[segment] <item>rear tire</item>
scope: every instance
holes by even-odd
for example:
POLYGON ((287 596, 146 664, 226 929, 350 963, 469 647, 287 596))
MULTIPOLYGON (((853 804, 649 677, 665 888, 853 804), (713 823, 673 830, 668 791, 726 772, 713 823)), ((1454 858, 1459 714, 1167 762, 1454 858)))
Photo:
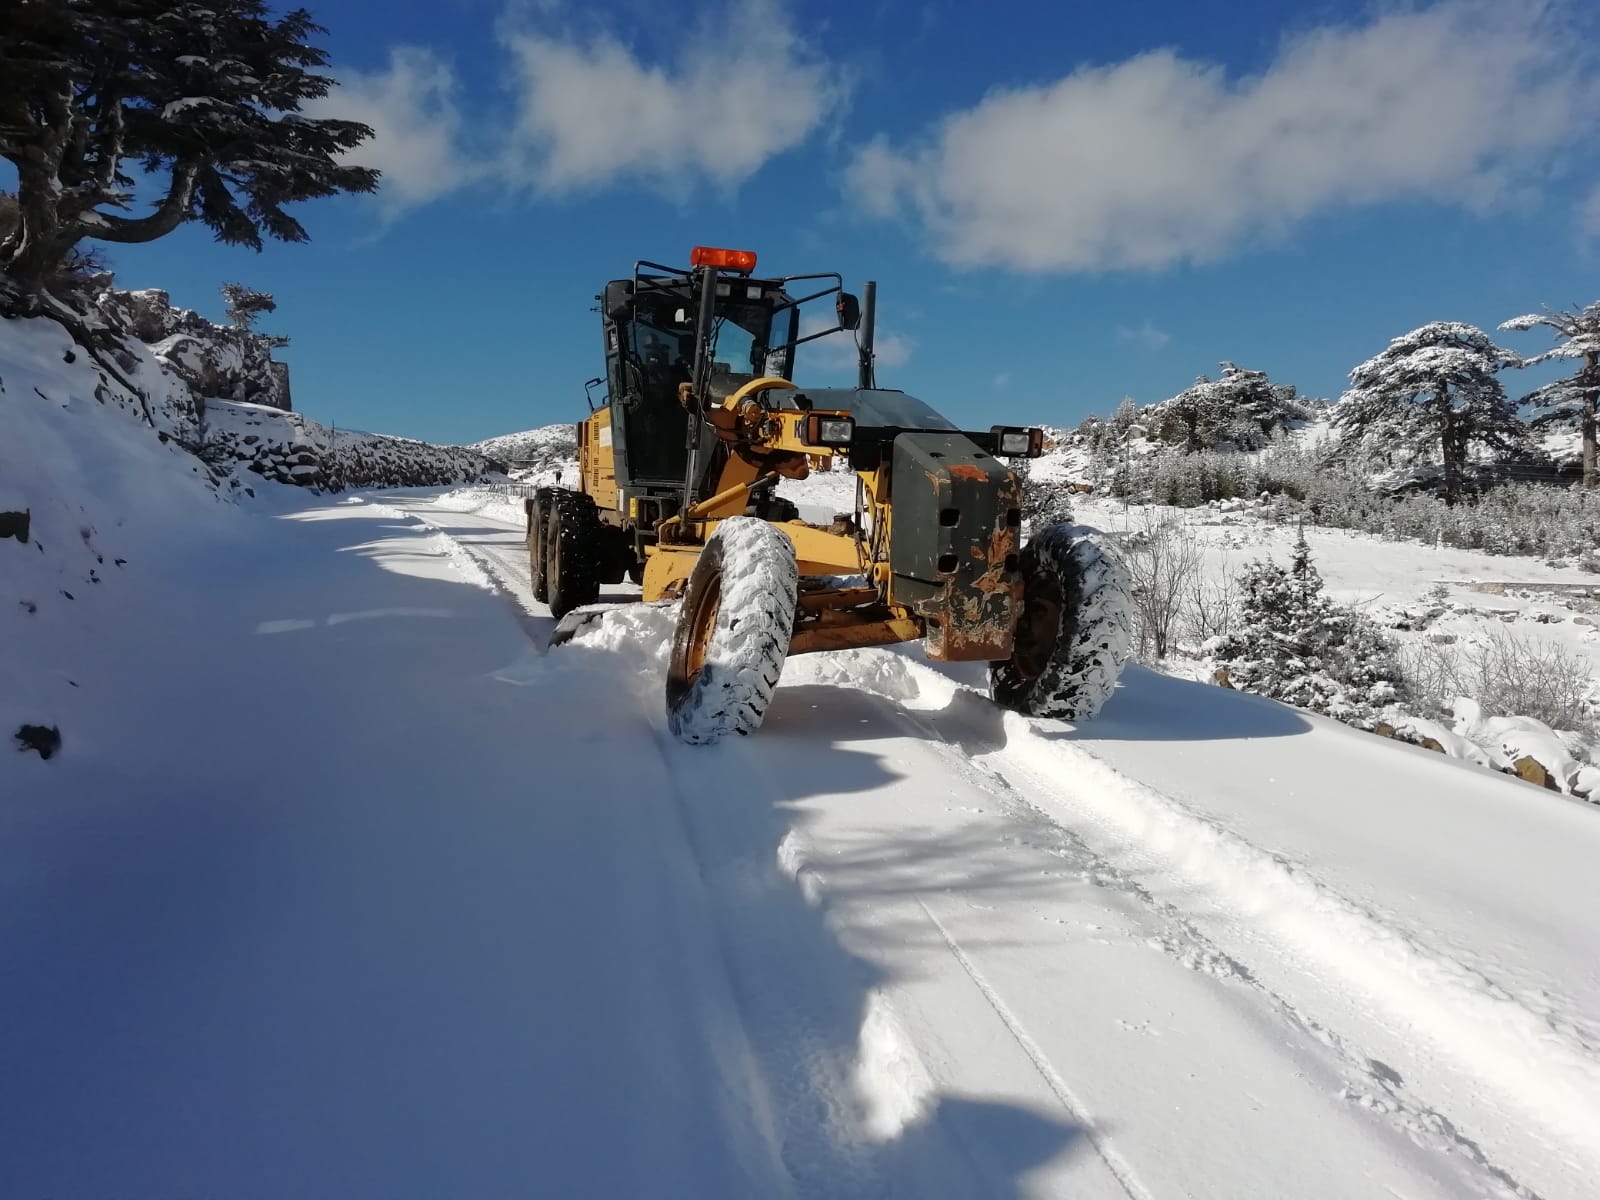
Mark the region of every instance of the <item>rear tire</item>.
POLYGON ((547 601, 553 615, 559 620, 575 608, 596 602, 599 595, 603 529, 592 499, 586 494, 563 490, 552 492, 544 536, 544 561, 547 601))
POLYGON ((780 675, 792 636, 797 596, 798 573, 794 546, 783 533, 763 520, 735 516, 720 523, 696 561, 681 602, 666 682, 666 698, 669 726, 676 737, 693 744, 711 743, 730 733, 748 735, 760 727, 780 675))
POLYGON ((997 704, 1036 717, 1081 720, 1094 716, 1112 694, 1132 650, 1132 604, 1127 570, 1113 552, 1101 543, 1099 532, 1083 525, 1059 524, 1047 528, 1031 539, 1021 556, 1020 570, 1024 578, 1023 612, 1016 629, 1012 658, 990 666, 991 695, 997 704))

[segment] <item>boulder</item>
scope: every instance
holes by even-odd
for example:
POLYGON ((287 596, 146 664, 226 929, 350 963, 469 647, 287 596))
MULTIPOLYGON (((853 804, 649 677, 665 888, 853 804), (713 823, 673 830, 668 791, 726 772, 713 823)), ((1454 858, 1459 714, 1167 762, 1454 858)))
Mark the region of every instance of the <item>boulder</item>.
POLYGON ((1532 757, 1526 755, 1513 760, 1512 769, 1516 775, 1526 781, 1554 791, 1559 791, 1560 787, 1545 767, 1532 757))

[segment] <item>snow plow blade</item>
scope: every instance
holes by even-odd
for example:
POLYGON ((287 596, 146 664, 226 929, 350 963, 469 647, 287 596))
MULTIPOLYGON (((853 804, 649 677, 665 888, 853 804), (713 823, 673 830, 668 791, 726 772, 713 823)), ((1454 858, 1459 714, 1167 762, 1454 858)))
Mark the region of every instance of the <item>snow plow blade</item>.
MULTIPOLYGON (((566 644, 584 630, 594 627, 610 612, 638 608, 642 603, 622 601, 581 606, 570 611, 558 621, 548 640, 547 650, 566 644)), ((675 605, 677 600, 652 602, 648 607, 661 607, 675 605)))

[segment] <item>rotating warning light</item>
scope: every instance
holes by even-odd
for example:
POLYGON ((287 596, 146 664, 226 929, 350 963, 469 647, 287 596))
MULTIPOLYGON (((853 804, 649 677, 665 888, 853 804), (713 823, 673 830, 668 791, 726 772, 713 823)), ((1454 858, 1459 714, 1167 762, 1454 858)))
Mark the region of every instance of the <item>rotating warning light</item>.
POLYGON ((695 246, 691 253, 691 266, 697 268, 703 266, 710 266, 720 270, 726 270, 749 274, 756 268, 757 254, 752 251, 699 246, 695 246))

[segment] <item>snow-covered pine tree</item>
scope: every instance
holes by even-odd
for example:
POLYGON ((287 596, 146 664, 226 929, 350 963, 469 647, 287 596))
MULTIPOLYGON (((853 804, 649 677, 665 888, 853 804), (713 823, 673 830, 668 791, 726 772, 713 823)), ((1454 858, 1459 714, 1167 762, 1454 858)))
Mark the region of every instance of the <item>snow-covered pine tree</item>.
POLYGON ((1137 405, 1133 398, 1127 395, 1123 396, 1110 419, 1110 424, 1119 439, 1125 439, 1131 426, 1137 422, 1139 414, 1137 405))
POLYGON ((1302 602, 1309 605, 1322 592, 1323 582, 1314 564, 1302 521, 1297 527, 1297 537, 1291 559, 1290 574, 1294 581, 1302 602))
POLYGON ((1326 596, 1302 529, 1288 570, 1269 559, 1250 562, 1239 577, 1240 613, 1231 633, 1206 643, 1208 661, 1235 688, 1289 703, 1364 728, 1373 727, 1382 708, 1400 697, 1401 675, 1393 644, 1371 620, 1355 610, 1340 606, 1326 596))
POLYGON ((1552 329, 1559 344, 1519 364, 1533 365, 1559 359, 1576 361, 1575 373, 1551 382, 1522 398, 1522 403, 1534 407, 1532 423, 1535 428, 1568 427, 1581 432, 1584 489, 1600 488, 1600 472, 1597 468, 1597 437, 1600 433, 1600 300, 1584 308, 1524 315, 1501 323, 1501 330, 1527 330, 1541 325, 1552 329))
POLYGON ((1272 382, 1265 372, 1243 368, 1224 360, 1220 377, 1214 381, 1202 374, 1190 388, 1155 406, 1149 412, 1159 436, 1165 441, 1182 443, 1187 454, 1212 449, 1226 441, 1251 451, 1266 446, 1275 432, 1287 429, 1289 421, 1304 417, 1317 402, 1301 401, 1294 386, 1272 382))
POLYGON ((1474 449, 1507 456, 1525 448, 1527 432, 1496 375, 1499 368, 1519 362, 1517 354, 1496 345, 1477 327, 1459 322, 1433 322, 1392 340, 1388 348, 1350 371, 1351 385, 1333 411, 1333 422, 1340 435, 1333 454, 1346 458, 1376 446, 1406 465, 1437 460, 1442 467, 1446 503, 1454 504, 1466 490, 1466 467, 1474 449))
POLYGON ((83 238, 119 243, 151 242, 190 220, 203 221, 222 242, 261 248, 263 234, 286 242, 305 241, 308 234, 283 208, 293 201, 376 188, 377 171, 343 163, 340 157, 373 134, 359 122, 303 116, 301 104, 326 95, 335 81, 322 71, 328 56, 307 40, 323 31, 304 9, 273 19, 264 0, 10 0, 0 28, 0 153, 17 171, 18 222, 0 244, 0 267, 27 305, 33 302, 53 271, 83 238), (130 162, 162 182, 163 192, 148 215, 129 216, 137 181, 124 167, 130 162))
POLYGON ((1074 519, 1071 493, 1064 482, 1038 479, 1033 475, 1031 460, 1024 458, 1012 459, 1008 467, 1021 485, 1023 495, 1022 518, 1031 534, 1058 523, 1070 522, 1074 519))
POLYGON ((238 283, 226 283, 220 289, 227 304, 226 314, 234 328, 241 331, 251 331, 260 315, 275 311, 277 306, 272 294, 256 291, 238 283))

